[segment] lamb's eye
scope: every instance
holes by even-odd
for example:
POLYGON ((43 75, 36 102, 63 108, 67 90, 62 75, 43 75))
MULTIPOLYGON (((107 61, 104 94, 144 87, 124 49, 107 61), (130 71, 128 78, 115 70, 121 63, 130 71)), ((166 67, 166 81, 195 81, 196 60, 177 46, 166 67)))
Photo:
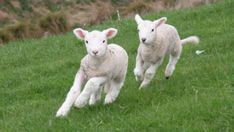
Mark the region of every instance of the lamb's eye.
POLYGON ((105 43, 105 40, 103 40, 103 43, 105 43))
POLYGON ((141 30, 137 29, 138 32, 141 30))
POLYGON ((87 45, 88 43, 87 39, 86 41, 85 41, 87 45))
POLYGON ((154 32, 154 29, 150 30, 153 32, 154 32))

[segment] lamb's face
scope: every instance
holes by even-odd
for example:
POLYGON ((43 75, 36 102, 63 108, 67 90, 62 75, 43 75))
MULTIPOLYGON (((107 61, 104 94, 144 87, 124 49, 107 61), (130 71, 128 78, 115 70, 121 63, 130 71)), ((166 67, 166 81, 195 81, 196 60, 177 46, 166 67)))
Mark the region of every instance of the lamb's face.
POLYGON ((100 57, 101 56, 105 55, 107 48, 107 39, 104 33, 103 33, 99 31, 93 31, 89 33, 85 36, 84 42, 85 41, 86 48, 89 55, 94 56, 100 57))
POLYGON ((156 31, 157 29, 160 25, 165 23, 167 19, 167 18, 164 17, 154 21, 144 20, 137 14, 135 17, 135 21, 137 22, 138 27, 137 31, 138 29, 139 38, 141 43, 147 45, 154 44, 152 43, 156 40, 157 36, 156 31))
POLYGON ((155 41, 156 37, 156 27, 154 23, 150 21, 142 21, 142 22, 138 24, 138 28, 137 28, 139 37, 139 41, 140 39, 141 43, 145 44, 149 45, 147 44, 151 44, 155 41))
POLYGON ((117 30, 113 28, 110 28, 101 32, 102 31, 93 31, 89 32, 79 28, 72 31, 74 32, 74 33, 79 39, 84 40, 88 54, 94 57, 101 57, 105 55, 107 50, 107 39, 110 38, 114 37, 117 33, 117 30))

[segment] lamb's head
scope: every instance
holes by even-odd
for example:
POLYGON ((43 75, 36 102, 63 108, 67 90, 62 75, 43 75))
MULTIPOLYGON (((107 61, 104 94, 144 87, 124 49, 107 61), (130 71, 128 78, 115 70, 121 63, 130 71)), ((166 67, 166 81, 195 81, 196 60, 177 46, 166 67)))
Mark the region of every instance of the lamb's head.
POLYGON ((138 30, 137 28, 139 34, 139 38, 141 43, 147 45, 154 44, 152 43, 156 40, 157 34, 156 36, 156 31, 159 26, 163 24, 167 21, 167 18, 165 17, 163 17, 159 19, 154 21, 144 20, 137 14, 136 13, 135 20, 138 26, 138 30))
POLYGON ((84 40, 88 54, 94 57, 101 57, 105 55, 107 50, 107 39, 113 38, 117 33, 117 29, 111 28, 107 29, 103 31, 98 31, 96 30, 89 32, 80 28, 76 28, 78 29, 74 29, 73 32, 76 36, 78 38, 82 40, 84 40))

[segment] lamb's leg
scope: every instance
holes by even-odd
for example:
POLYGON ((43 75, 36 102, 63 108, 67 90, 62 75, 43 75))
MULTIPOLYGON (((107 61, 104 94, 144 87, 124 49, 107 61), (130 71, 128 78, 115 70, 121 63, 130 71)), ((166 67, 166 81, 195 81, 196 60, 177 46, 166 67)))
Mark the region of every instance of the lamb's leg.
POLYGON ((142 81, 144 77, 143 62, 143 61, 140 56, 138 52, 136 59, 136 65, 134 69, 134 73, 136 81, 142 81))
POLYGON ((101 99, 101 94, 102 88, 101 88, 99 89, 95 92, 96 93, 91 94, 89 101, 89 105, 94 105, 97 101, 101 99))
POLYGON ((108 89, 106 92, 107 94, 105 98, 104 104, 108 104, 114 102, 118 96, 120 91, 123 86, 126 76, 127 70, 127 64, 124 69, 123 67, 123 69, 121 73, 119 73, 119 77, 116 77, 119 79, 115 79, 108 81, 107 87, 108 89))
POLYGON ((92 94, 96 92, 101 88, 100 86, 107 80, 106 77, 93 77, 95 78, 91 78, 86 84, 83 90, 75 102, 75 104, 74 105, 79 108, 81 108, 85 106, 88 102, 89 99, 91 95, 92 94))
POLYGON ((74 102, 80 93, 80 90, 83 83, 85 79, 84 76, 83 72, 80 70, 79 70, 76 75, 73 85, 68 93, 64 102, 59 109, 56 114, 56 117, 62 116, 66 116, 74 102))
POLYGON ((111 81, 108 80, 105 85, 104 88, 104 92, 107 93, 108 93, 109 90, 111 85, 111 81))
POLYGON ((180 57, 180 55, 175 55, 177 56, 170 55, 169 63, 168 63, 165 71, 165 75, 166 79, 170 79, 169 78, 173 73, 173 72, 175 69, 175 67, 180 57))
POLYGON ((104 104, 109 104, 115 101, 118 96, 121 89, 124 83, 124 81, 119 82, 112 80, 111 83, 110 87, 105 98, 104 104))
POLYGON ((161 59, 157 61, 157 63, 150 65, 148 69, 146 70, 144 75, 144 79, 139 88, 140 89, 147 86, 153 78, 156 72, 156 71, 158 68, 162 63, 162 60, 164 59, 161 59))

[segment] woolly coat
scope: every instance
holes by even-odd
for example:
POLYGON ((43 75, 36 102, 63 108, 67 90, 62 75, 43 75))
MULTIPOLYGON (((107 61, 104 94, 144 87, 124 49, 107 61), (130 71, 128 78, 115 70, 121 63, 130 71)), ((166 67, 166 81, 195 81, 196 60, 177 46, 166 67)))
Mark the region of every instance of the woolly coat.
POLYGON ((181 50, 182 46, 180 40, 180 38, 176 29, 172 26, 167 24, 162 24, 164 25, 159 26, 156 31, 157 31, 156 34, 157 35, 154 44, 148 45, 142 44, 142 42, 138 48, 138 56, 141 57, 144 62, 149 62, 147 63, 153 64, 157 63, 157 61, 161 59, 166 55, 164 54, 168 53, 176 55, 181 50))
POLYGON ((102 59, 101 57, 101 63, 100 63, 97 65, 94 63, 92 58, 90 57, 92 56, 86 55, 81 61, 81 66, 80 70, 82 70, 85 75, 85 78, 88 79, 95 77, 103 76, 107 77, 112 80, 113 79, 117 81, 123 81, 127 70, 128 62, 128 56, 126 51, 121 47, 115 44, 109 44, 105 55, 102 59))

